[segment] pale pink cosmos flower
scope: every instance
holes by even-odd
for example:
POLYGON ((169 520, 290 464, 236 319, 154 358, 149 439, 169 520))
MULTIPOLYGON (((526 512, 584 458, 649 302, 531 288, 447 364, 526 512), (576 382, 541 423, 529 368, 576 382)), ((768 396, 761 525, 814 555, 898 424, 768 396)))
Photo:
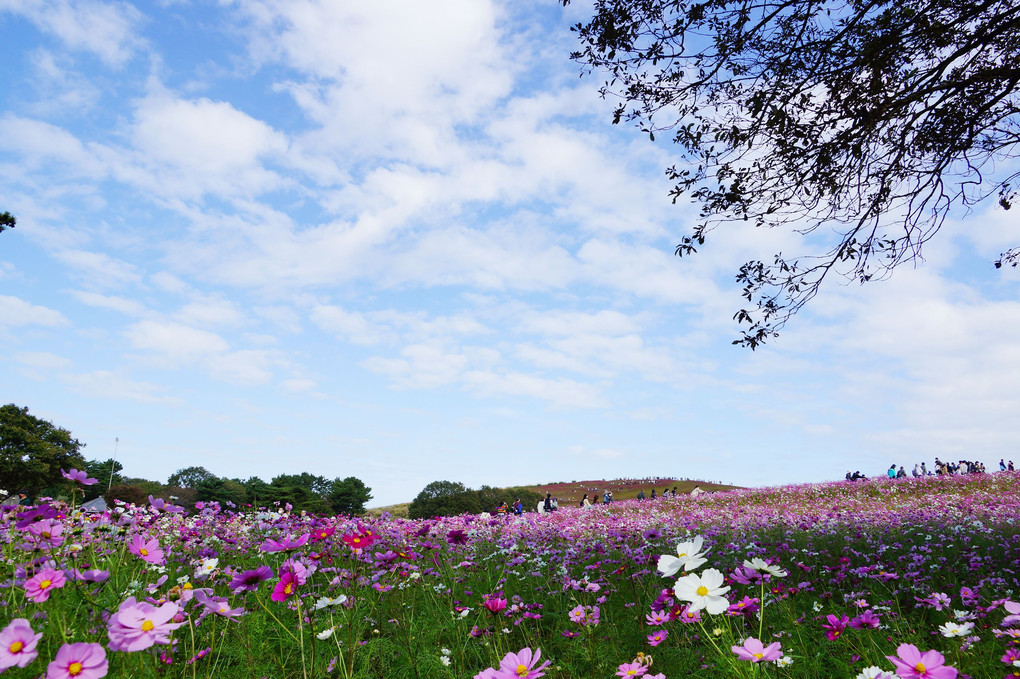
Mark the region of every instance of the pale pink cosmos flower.
POLYGON ((48 664, 45 679, 100 679, 108 674, 108 662, 104 648, 99 643, 72 643, 63 645, 58 651, 53 661, 48 664))
POLYGON ((656 646, 663 642, 667 638, 669 634, 668 630, 663 629, 655 632, 653 634, 647 635, 647 639, 650 646, 656 646))
POLYGON ((24 668, 38 656, 37 644, 43 635, 34 633, 28 620, 23 618, 18 618, 11 621, 9 625, 0 631, 0 673, 11 667, 24 668))
POLYGON ((64 530, 64 526, 60 521, 53 519, 43 519, 29 525, 26 530, 31 535, 33 540, 41 547, 45 548, 52 547, 57 547, 63 544, 65 540, 62 534, 64 530))
POLYGON ((65 584, 66 578, 63 572, 52 568, 45 568, 39 573, 26 581, 24 586, 26 597, 33 602, 39 603, 47 601, 52 591, 61 588, 65 584))
POLYGON ((169 602, 157 608, 146 602, 137 602, 134 597, 130 597, 120 605, 117 612, 110 617, 108 624, 109 646, 111 650, 129 652, 144 650, 156 644, 170 644, 170 632, 184 624, 170 622, 179 611, 178 604, 169 602))
POLYGON ((141 535, 134 535, 128 547, 129 551, 138 556, 143 560, 152 564, 159 564, 163 562, 165 554, 159 545, 158 541, 154 538, 146 541, 141 535))
POLYGON ((647 672, 647 667, 638 662, 633 662, 631 663, 624 663, 619 666, 616 676, 626 679, 630 677, 639 677, 644 676, 647 672))
POLYGON ((61 469, 61 475, 68 480, 79 482, 83 485, 94 485, 99 481, 94 478, 88 478, 87 473, 87 472, 72 468, 68 473, 61 469))
POLYGON ((538 666, 541 655, 540 649, 535 649, 534 654, 530 648, 526 647, 517 653, 508 653, 500 663, 499 673, 494 676, 510 679, 536 679, 546 674, 542 671, 552 664, 549 660, 538 666))
POLYGON ((1010 626, 1020 621, 1020 603, 1010 601, 1006 601, 1003 605, 1006 611, 1011 614, 1005 617, 1002 622, 1002 626, 1010 626))
POLYGON ((897 656, 885 656, 896 666, 896 674, 903 679, 957 679, 958 669, 945 665, 945 657, 937 651, 932 650, 921 653, 917 647, 911 644, 901 644, 897 649, 897 656))
POLYGON ((761 641, 753 637, 745 640, 742 646, 732 646, 731 649, 741 660, 745 660, 756 663, 776 660, 783 656, 780 642, 774 642, 765 647, 761 641))

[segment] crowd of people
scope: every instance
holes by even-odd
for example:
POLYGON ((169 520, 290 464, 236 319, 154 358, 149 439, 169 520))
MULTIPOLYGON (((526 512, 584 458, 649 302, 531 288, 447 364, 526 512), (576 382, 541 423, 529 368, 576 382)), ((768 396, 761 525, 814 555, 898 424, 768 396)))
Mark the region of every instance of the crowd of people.
MULTIPOLYGON (((934 460, 934 465, 930 470, 925 462, 915 463, 912 470, 908 473, 902 465, 891 464, 886 473, 887 477, 891 479, 914 477, 973 474, 986 473, 986 466, 981 461, 961 460, 954 462, 943 462, 937 456, 934 460)), ((1015 471, 1013 460, 1006 462, 1004 458, 999 460, 999 472, 1015 471)), ((855 481, 868 478, 859 471, 851 472, 847 470, 845 477, 846 481, 855 481)))

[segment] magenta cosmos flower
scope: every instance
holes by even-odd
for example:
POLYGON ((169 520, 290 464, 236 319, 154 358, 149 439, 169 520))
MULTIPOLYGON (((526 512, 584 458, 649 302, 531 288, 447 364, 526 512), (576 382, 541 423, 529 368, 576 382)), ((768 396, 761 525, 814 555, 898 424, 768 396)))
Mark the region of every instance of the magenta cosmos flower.
POLYGON ((154 538, 147 541, 140 535, 134 535, 128 548, 130 552, 138 556, 143 560, 152 564, 159 564, 163 562, 165 556, 164 552, 160 547, 158 541, 154 538))
POLYGON ((526 647, 517 653, 508 653, 500 663, 499 671, 495 676, 510 679, 535 679, 544 675, 543 670, 552 664, 549 660, 538 666, 541 655, 540 648, 533 651, 526 647))
POLYGON ((166 603, 158 609, 149 603, 136 601, 134 597, 130 597, 121 604, 117 612, 110 617, 108 625, 109 645, 111 650, 129 652, 144 650, 156 644, 170 644, 170 632, 184 624, 170 622, 180 609, 177 603, 166 603))
POLYGON ((11 667, 24 668, 38 656, 37 644, 43 633, 35 634, 26 618, 16 618, 0 632, 0 673, 11 667))
POLYGON ((292 571, 286 571, 281 574, 280 580, 277 583, 270 597, 272 601, 284 601, 290 598, 295 593, 296 589, 299 584, 298 579, 292 571))
POLYGON ((917 647, 911 644, 901 644, 897 649, 897 656, 886 656, 896 667, 896 674, 903 679, 955 679, 958 673, 957 669, 945 665, 945 660, 942 654, 934 650, 921 653, 917 647))
POLYGON ((762 642, 755 638, 747 638, 742 646, 732 646, 731 649, 741 660, 745 660, 756 663, 776 660, 783 656, 780 642, 774 642, 767 647, 763 646, 762 642))
POLYGON ((105 650, 99 643, 72 643, 63 645, 58 651, 53 661, 48 664, 45 679, 99 679, 107 675, 108 669, 108 663, 105 650))
POLYGON ((73 468, 68 472, 66 472, 61 468, 61 475, 65 478, 69 480, 82 483, 82 485, 94 485, 99 481, 95 478, 88 478, 87 473, 73 468))
POLYGON ((654 632, 653 634, 647 635, 647 639, 650 646, 656 646, 663 642, 668 636, 668 631, 664 629, 654 632))
POLYGON ((56 589, 61 588, 65 584, 66 578, 62 571, 59 571, 52 568, 45 568, 39 573, 26 581, 24 585, 26 596, 29 600, 38 603, 45 602, 49 597, 51 592, 56 589))

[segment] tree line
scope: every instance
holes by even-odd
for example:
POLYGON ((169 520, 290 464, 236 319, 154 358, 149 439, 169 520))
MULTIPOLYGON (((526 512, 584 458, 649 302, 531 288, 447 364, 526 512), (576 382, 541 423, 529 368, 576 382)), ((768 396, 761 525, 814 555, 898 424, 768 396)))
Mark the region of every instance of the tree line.
POLYGON ((80 469, 99 482, 84 487, 84 503, 102 496, 110 506, 117 500, 138 504, 146 504, 150 495, 190 509, 198 502, 215 502, 240 509, 291 505, 292 510, 326 514, 362 514, 371 496, 371 489, 355 476, 331 479, 305 472, 275 476, 268 483, 255 475, 246 479, 220 477, 200 466, 185 467, 171 475, 166 483, 123 475, 123 465, 114 459, 88 460, 81 454, 85 444, 74 438, 69 431, 30 414, 28 408, 8 404, 0 407, 0 489, 13 496, 22 493, 34 500, 39 497, 69 497, 76 485, 61 475, 61 470, 80 469))
POLYGON ((408 516, 412 519, 439 516, 452 516, 468 513, 495 512, 504 502, 511 508, 519 498, 526 509, 534 510, 538 502, 544 499, 541 493, 528 488, 513 487, 509 488, 496 488, 485 485, 475 491, 461 483, 442 480, 430 483, 417 495, 408 508, 408 516))

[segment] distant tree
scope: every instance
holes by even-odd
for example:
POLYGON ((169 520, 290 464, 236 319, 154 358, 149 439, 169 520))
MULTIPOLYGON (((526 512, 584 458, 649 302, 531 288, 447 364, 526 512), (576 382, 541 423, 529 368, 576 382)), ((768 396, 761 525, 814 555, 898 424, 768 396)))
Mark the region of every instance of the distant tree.
POLYGON ((30 414, 28 408, 20 408, 14 404, 0 406, 0 486, 11 493, 24 492, 34 499, 42 490, 60 487, 64 481, 60 473, 61 469, 84 468, 86 463, 80 452, 84 445, 74 438, 69 431, 30 414))
POLYGON ((154 497, 159 496, 164 492, 166 486, 156 481, 137 477, 125 477, 120 481, 124 485, 136 486, 140 488, 147 494, 152 494, 154 497))
POLYGON ((357 515, 365 513, 365 504, 372 498, 371 491, 360 479, 352 476, 342 479, 338 478, 333 481, 327 497, 333 511, 338 514, 357 515))
MULTIPOLYGON (((755 349, 816 294, 824 279, 836 276, 862 283, 887 276, 901 263, 915 261, 953 208, 966 210, 995 194, 1006 210, 1017 195, 1020 115, 1020 13, 1015 0, 983 0, 975 3, 939 0, 595 0, 593 18, 574 26, 583 47, 571 56, 604 79, 602 96, 618 102, 612 122, 630 121, 651 137, 666 132, 685 160, 667 171, 674 201, 685 195, 700 205, 701 220, 675 249, 678 255, 694 254, 713 230, 733 222, 805 235, 806 257, 777 253, 771 261, 748 261, 736 276, 753 308, 739 310, 733 318, 749 326, 734 343, 755 349)), ((1020 249, 1004 252, 995 266, 1018 264, 1020 249)))
POLYGON ((247 501, 247 490, 243 484, 235 480, 214 477, 199 482, 195 489, 197 501, 207 502, 214 501, 224 505, 229 502, 237 506, 244 505, 247 501))
POLYGON ((147 504, 149 492, 144 488, 137 485, 126 483, 116 484, 108 491, 103 494, 107 503, 111 508, 116 500, 120 500, 124 502, 131 503, 141 506, 147 504))
POLYGON ((426 486, 411 503, 408 509, 409 518, 427 518, 433 516, 451 516, 466 513, 479 513, 482 509, 478 493, 458 482, 442 481, 434 481, 426 486))
POLYGON ((89 477, 96 478, 98 483, 84 488, 86 501, 103 495, 113 484, 123 483, 124 478, 120 473, 123 469, 123 465, 111 458, 104 461, 94 460, 86 460, 85 469, 89 477))
POLYGON ((306 472, 298 474, 285 474, 274 477, 271 482, 272 485, 281 487, 294 486, 300 487, 322 496, 326 496, 331 490, 333 483, 324 477, 306 472))
POLYGON ((166 485, 171 486, 178 486, 188 488, 197 488, 201 482, 218 478, 202 466, 191 466, 179 470, 170 476, 166 485))
POLYGON ((4 211, 5 212, 0 213, 0 232, 2 232, 7 228, 14 228, 16 224, 16 218, 8 212, 4 211))

